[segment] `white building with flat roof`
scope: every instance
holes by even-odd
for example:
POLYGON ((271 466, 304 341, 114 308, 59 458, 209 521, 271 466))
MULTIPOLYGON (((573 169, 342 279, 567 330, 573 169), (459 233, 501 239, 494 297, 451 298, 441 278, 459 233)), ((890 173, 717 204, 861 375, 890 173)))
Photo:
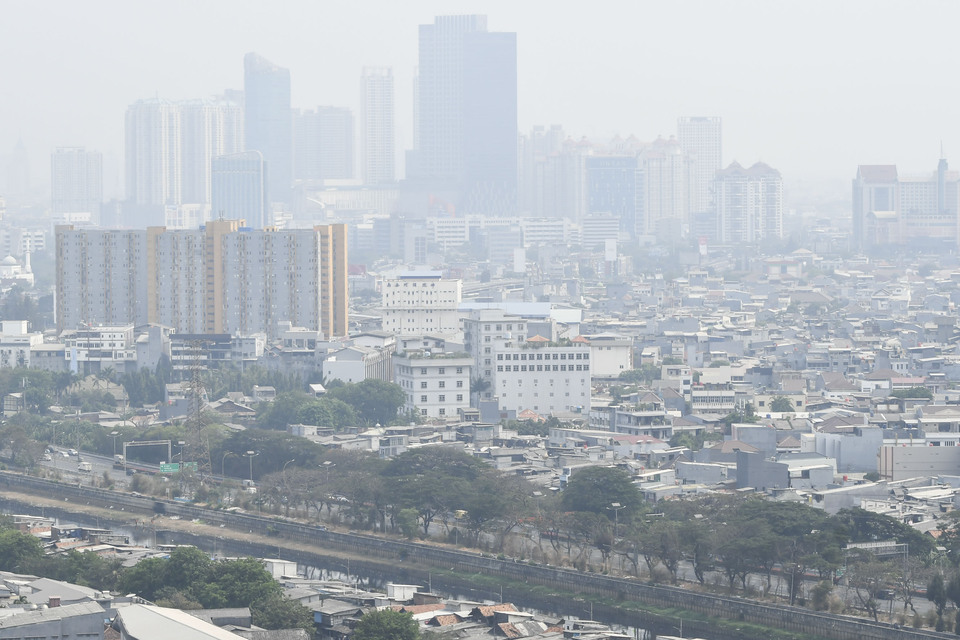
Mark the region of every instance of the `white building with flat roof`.
POLYGON ((526 339, 522 337, 495 340, 492 348, 494 365, 493 381, 491 391, 499 403, 500 410, 513 410, 518 412, 527 409, 543 415, 589 410, 591 397, 591 349, 589 343, 583 338, 553 342, 539 336, 526 339))
POLYGON ((458 309, 462 296, 462 280, 443 278, 441 272, 427 271, 401 273, 398 277, 384 279, 381 284, 383 321, 383 329, 397 335, 456 334, 460 328, 460 319, 458 309))
POLYGON ((472 360, 467 354, 433 354, 423 351, 411 351, 393 356, 394 373, 394 382, 402 388, 406 396, 404 409, 418 412, 422 417, 456 419, 460 409, 467 409, 470 405, 470 388, 472 360))
POLYGON ((43 343, 43 333, 28 331, 28 321, 3 320, 0 332, 0 368, 31 367, 31 349, 43 343))

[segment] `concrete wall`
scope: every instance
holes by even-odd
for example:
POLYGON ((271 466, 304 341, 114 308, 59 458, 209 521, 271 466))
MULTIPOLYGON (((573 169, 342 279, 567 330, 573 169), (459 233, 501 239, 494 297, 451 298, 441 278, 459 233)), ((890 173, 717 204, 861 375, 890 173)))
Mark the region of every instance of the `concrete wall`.
POLYGON ((960 466, 960 447, 903 446, 885 445, 880 448, 879 471, 882 478, 895 481, 917 477, 956 474, 960 466))
MULTIPOLYGON (((209 523, 276 536, 278 546, 242 543, 251 555, 262 557, 278 557, 316 566, 316 553, 279 546, 287 540, 314 545, 318 552, 324 549, 351 552, 372 559, 386 560, 425 572, 431 567, 443 566, 462 573, 479 573, 520 583, 537 584, 575 593, 590 594, 622 600, 635 600, 648 605, 683 609, 714 617, 765 625, 810 636, 840 640, 860 640, 865 637, 880 640, 918 640, 922 638, 956 638, 951 634, 895 627, 889 624, 813 611, 781 604, 767 604, 740 598, 689 592, 681 588, 647 584, 628 578, 618 578, 544 565, 531 565, 470 552, 373 536, 334 532, 307 525, 254 515, 216 511, 170 501, 150 499, 112 491, 67 485, 0 471, 0 487, 78 500, 82 499, 93 504, 124 506, 127 511, 153 511, 155 502, 162 502, 168 514, 191 519, 200 518, 209 523)), ((177 542, 185 542, 191 534, 177 533, 177 542)), ((516 601, 523 603, 521 593, 516 601)))

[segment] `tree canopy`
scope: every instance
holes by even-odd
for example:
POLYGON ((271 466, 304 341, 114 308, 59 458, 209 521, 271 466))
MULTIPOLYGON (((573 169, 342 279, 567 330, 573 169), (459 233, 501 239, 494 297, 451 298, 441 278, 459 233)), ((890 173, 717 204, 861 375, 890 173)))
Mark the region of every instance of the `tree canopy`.
POLYGON ((410 613, 406 613, 385 609, 367 613, 361 617, 351 636, 354 640, 419 640, 420 636, 419 626, 410 613))
POLYGON ((628 473, 620 468, 593 466, 578 471, 572 475, 562 495, 562 505, 571 511, 590 512, 607 515, 612 520, 621 516, 628 517, 641 508, 642 496, 632 481, 628 473), (621 507, 613 507, 612 504, 619 504, 623 509, 623 513, 614 513, 621 507))

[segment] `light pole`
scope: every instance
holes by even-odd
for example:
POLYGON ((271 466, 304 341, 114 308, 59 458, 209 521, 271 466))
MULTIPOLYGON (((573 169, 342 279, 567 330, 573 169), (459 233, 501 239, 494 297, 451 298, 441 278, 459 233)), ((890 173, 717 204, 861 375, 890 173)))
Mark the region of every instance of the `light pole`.
POLYGON ((249 479, 252 486, 253 480, 253 473, 252 464, 253 458, 259 454, 257 451, 247 450, 243 455, 249 459, 249 479))
POLYGON ((620 509, 626 508, 618 502, 614 502, 606 509, 613 510, 615 514, 615 528, 614 543, 618 537, 618 515, 620 509))
POLYGON ((115 458, 116 456, 116 439, 119 434, 119 432, 117 431, 113 431, 108 434, 112 437, 113 441, 113 454, 115 458))
POLYGON ((225 458, 228 456, 234 456, 239 458, 240 456, 231 451, 227 451, 222 455, 221 470, 221 478, 223 479, 225 476, 224 467, 225 469, 225 458))

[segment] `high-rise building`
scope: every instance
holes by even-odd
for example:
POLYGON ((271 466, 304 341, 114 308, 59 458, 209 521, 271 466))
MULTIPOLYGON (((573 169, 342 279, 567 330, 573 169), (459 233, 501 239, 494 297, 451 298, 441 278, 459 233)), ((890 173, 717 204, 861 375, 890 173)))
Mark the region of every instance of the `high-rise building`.
POLYGON ((516 34, 487 32, 485 15, 438 16, 433 24, 421 25, 419 33, 419 62, 417 88, 418 146, 414 165, 420 179, 439 186, 458 190, 465 206, 480 213, 510 213, 516 208, 517 188, 517 133, 516 34))
POLYGON ((181 103, 181 142, 180 147, 182 172, 181 189, 181 202, 191 204, 211 204, 211 159, 217 156, 237 153, 243 150, 243 118, 240 104, 223 99, 213 100, 194 100, 181 103))
POLYGON ((270 202, 268 192, 267 166, 260 151, 245 151, 245 152, 214 157, 211 162, 212 185, 211 202, 211 215, 213 219, 224 218, 245 220, 246 224, 255 228, 263 228, 272 225, 270 202))
POLYGON ((290 199, 293 176, 291 89, 289 70, 278 66, 255 53, 247 53, 244 59, 244 103, 245 141, 246 149, 260 151, 269 167, 269 194, 276 202, 285 202, 290 199))
MULTIPOLYGON (((900 209, 899 200, 899 178, 896 165, 860 165, 853 183, 853 213, 852 220, 854 249, 863 250, 879 242, 873 234, 867 234, 868 228, 874 227, 867 220, 872 216, 875 220, 878 213, 883 219, 897 215, 900 209)), ((878 244, 887 244, 882 241, 878 244)))
POLYGON ((960 212, 960 173, 949 170, 946 158, 940 158, 936 171, 914 175, 902 175, 895 165, 861 165, 853 182, 853 235, 854 249, 868 251, 887 245, 921 243, 929 250, 933 248, 933 242, 940 242, 953 248, 960 240, 958 216, 960 212))
POLYGON ((178 333, 237 334, 265 333, 276 337, 284 320, 331 337, 347 334, 347 299, 346 230, 344 224, 288 231, 256 230, 241 226, 239 220, 215 220, 198 230, 168 230, 161 227, 128 231, 75 229, 68 225, 57 227, 57 329, 73 329, 83 323, 120 324, 158 323, 174 328, 178 333))
POLYGON ((721 117, 680 117, 678 121, 678 139, 681 151, 688 159, 688 179, 689 183, 688 200, 688 209, 690 214, 698 214, 713 211, 713 182, 716 172, 722 168, 722 152, 721 117))
POLYGON ((91 224, 99 224, 100 209, 102 202, 102 153, 74 147, 60 147, 55 149, 51 157, 51 209, 53 214, 89 214, 91 224))
POLYGON ((482 31, 465 34, 463 48, 463 207, 465 211, 491 215, 503 215, 516 213, 518 205, 517 48, 516 33, 482 31))
POLYGON ((240 105, 226 99, 185 101, 179 102, 157 99, 137 101, 127 109, 125 136, 126 198, 132 213, 131 226, 165 225, 167 211, 185 205, 199 205, 204 208, 211 203, 211 160, 214 156, 237 153, 243 146, 240 105))
POLYGON ((644 233, 645 179, 642 160, 637 156, 598 156, 586 158, 587 214, 612 214, 619 219, 620 230, 624 231, 632 236, 638 233, 644 233))
POLYGON ((361 128, 360 137, 362 172, 362 180, 365 185, 389 184, 395 182, 394 82, 391 68, 364 67, 361 79, 361 128))
POLYGON ((6 195, 15 196, 23 196, 27 194, 31 186, 30 177, 29 157, 25 146, 22 139, 18 139, 8 163, 6 167, 6 195))
POLYGON ((146 231, 140 230, 75 229, 70 225, 56 226, 56 319, 58 331, 77 328, 83 324, 143 324, 147 322, 147 289, 146 231))
POLYGON ((179 105, 171 101, 156 99, 138 101, 127 108, 125 130, 125 198, 134 211, 135 219, 129 221, 132 226, 145 226, 163 223, 163 206, 168 205, 177 205, 181 203, 181 184, 182 176, 180 146, 181 142, 180 120, 181 112, 179 105))
POLYGON ((735 162, 716 174, 715 183, 719 236, 720 242, 739 244, 782 238, 783 198, 782 179, 779 171, 759 161, 748 169, 735 162))
POLYGON ((645 179, 645 202, 642 225, 637 225, 637 233, 673 238, 686 235, 689 229, 688 188, 688 162, 677 141, 672 138, 668 140, 659 139, 650 145, 642 154, 645 179))
POLYGON ((294 176, 296 180, 346 180, 354 178, 354 120, 352 111, 346 108, 323 106, 314 110, 298 111, 294 117, 294 176))

